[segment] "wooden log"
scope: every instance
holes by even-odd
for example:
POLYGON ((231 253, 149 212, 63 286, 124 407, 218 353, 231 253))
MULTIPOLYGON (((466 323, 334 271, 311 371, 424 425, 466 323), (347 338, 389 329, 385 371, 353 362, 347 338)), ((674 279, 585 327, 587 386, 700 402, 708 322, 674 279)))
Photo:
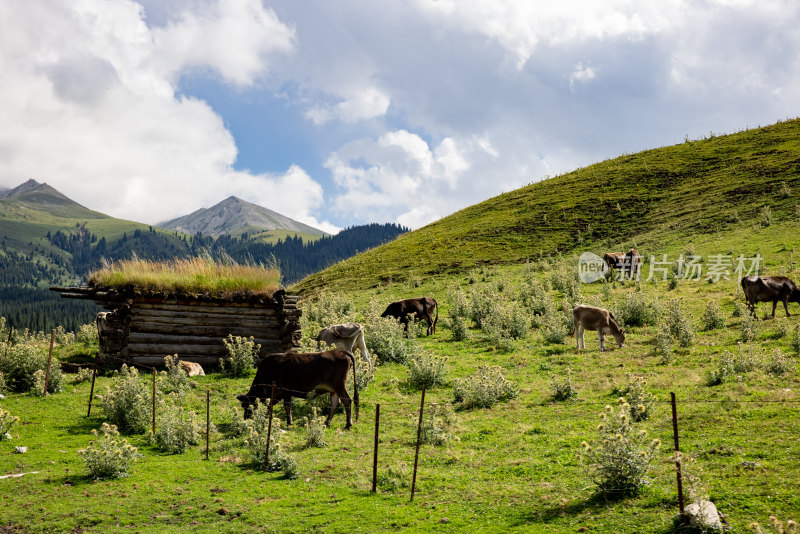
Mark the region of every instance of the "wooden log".
MULTIPOLYGON (((132 332, 128 337, 128 345, 136 343, 147 344, 180 344, 203 345, 224 345, 221 337, 213 336, 180 335, 132 332)), ((254 338, 254 343, 268 345, 275 343, 276 338, 254 338)))
POLYGON ((225 338, 229 335, 245 337, 273 338, 284 334, 289 331, 283 328, 269 327, 256 328, 248 327, 226 326, 211 326, 183 325, 179 327, 175 325, 167 323, 155 323, 141 324, 134 322, 130 328, 130 333, 151 334, 168 334, 225 338))
MULTIPOLYGON (((158 355, 177 354, 180 356, 183 354, 211 355, 227 356, 227 351, 224 345, 172 344, 157 344, 135 343, 129 343, 128 350, 131 355, 158 355)), ((274 343, 262 346, 262 352, 266 350, 270 351, 281 350, 286 344, 276 340, 274 343)))
POLYGON ((135 314, 131 324, 146 325, 170 324, 179 327, 183 325, 194 326, 200 326, 223 327, 229 326, 236 327, 248 327, 256 329, 263 328, 277 328, 283 325, 277 321, 255 320, 256 319, 249 320, 233 316, 226 318, 206 318, 202 316, 190 317, 173 317, 157 316, 146 317, 135 314))
POLYGON ((184 304, 152 303, 140 302, 138 301, 133 304, 136 311, 143 310, 151 310, 156 311, 161 310, 175 313, 180 312, 229 314, 234 313, 244 315, 276 315, 278 312, 271 306, 265 306, 229 305, 223 306, 219 305, 197 304, 192 305, 184 304))
POLYGON ((226 322, 232 320, 239 320, 267 322, 279 322, 281 318, 276 315, 259 314, 261 315, 236 313, 214 313, 186 311, 155 310, 134 308, 133 313, 137 316, 145 318, 159 318, 163 317, 170 318, 193 318, 197 317, 206 320, 211 320, 215 319, 221 322, 226 322))

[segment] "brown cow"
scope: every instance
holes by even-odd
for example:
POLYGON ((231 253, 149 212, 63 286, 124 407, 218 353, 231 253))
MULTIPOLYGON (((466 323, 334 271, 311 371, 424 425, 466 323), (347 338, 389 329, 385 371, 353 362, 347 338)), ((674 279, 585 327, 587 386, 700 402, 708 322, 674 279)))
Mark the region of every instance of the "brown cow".
POLYGON ((359 399, 354 358, 351 352, 340 350, 331 350, 314 353, 286 353, 272 354, 263 359, 258 366, 257 373, 247 394, 241 394, 237 396, 244 410, 245 419, 252 417, 252 405, 270 398, 270 405, 274 405, 279 400, 283 399, 287 418, 287 426, 292 426, 291 397, 305 398, 311 392, 330 393, 331 407, 324 426, 329 426, 340 399, 344 405, 347 419, 346 425, 348 429, 352 426, 351 407, 351 399, 346 388, 346 383, 350 366, 353 366, 355 411, 358 419, 359 399), (275 397, 271 398, 273 381, 275 385, 275 397))
POLYGON ((586 330, 598 331, 600 343, 600 350, 605 352, 604 338, 605 334, 612 334, 619 347, 624 347, 625 335, 614 316, 612 312, 602 308, 586 305, 578 304, 573 310, 574 333, 576 340, 577 350, 585 349, 584 332, 586 330))
POLYGON ((773 305, 771 316, 774 320, 776 308, 778 301, 782 301, 786 312, 787 317, 789 317, 788 302, 795 302, 800 303, 800 290, 792 280, 784 276, 748 276, 741 279, 741 284, 745 297, 748 308, 753 316, 756 317, 755 310, 755 304, 761 302, 767 302, 772 301, 773 305))
POLYGON ((415 321, 426 320, 429 324, 425 335, 430 335, 435 333, 435 329, 438 318, 438 306, 435 298, 425 297, 401 300, 393 302, 387 306, 381 317, 394 317, 404 324, 406 333, 408 332, 408 316, 413 314, 415 321), (435 311, 436 316, 433 315, 435 311))
POLYGON ((632 248, 626 253, 618 252, 610 252, 605 254, 603 259, 607 266, 609 274, 618 271, 618 279, 638 279, 642 262, 641 256, 636 249, 632 248))

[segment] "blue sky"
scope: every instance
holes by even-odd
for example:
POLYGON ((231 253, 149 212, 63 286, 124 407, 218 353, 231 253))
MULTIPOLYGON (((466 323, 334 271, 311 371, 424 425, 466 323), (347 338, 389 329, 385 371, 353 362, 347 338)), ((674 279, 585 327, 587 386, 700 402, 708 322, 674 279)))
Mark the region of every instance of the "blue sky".
POLYGON ((689 0, 567 0, 556 3, 534 0, 349 0, 299 2, 295 0, 40 0, 8 0, 0 3, 0 122, 0 185, 12 187, 30 178, 49 183, 82 204, 114 216, 154 224, 236 196, 329 231, 367 222, 396 222, 414 228, 511 189, 618 155, 797 117, 800 88, 800 7, 795 1, 689 0))

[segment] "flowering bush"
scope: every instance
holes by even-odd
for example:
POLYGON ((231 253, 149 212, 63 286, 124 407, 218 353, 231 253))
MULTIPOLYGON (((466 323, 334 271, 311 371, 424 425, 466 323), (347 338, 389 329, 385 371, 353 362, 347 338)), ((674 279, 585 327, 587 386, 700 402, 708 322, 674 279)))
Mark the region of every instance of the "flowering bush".
POLYGON ((615 388, 614 392, 618 395, 625 398, 630 407, 630 415, 633 422, 643 421, 649 418, 650 412, 657 399, 654 395, 645 390, 646 382, 643 377, 639 376, 633 378, 624 388, 615 388))
MULTIPOLYGON (((48 352, 36 341, 31 338, 10 346, 5 346, 0 354, 0 371, 4 374, 7 387, 11 390, 17 392, 27 392, 33 390, 37 384, 36 372, 42 370, 41 389, 43 389, 43 377, 47 368, 48 358, 48 352)), ((59 362, 54 356, 51 361, 48 389, 48 393, 61 391, 62 375, 59 362)))
POLYGON ((249 339, 244 337, 228 335, 223 341, 229 354, 227 361, 223 359, 219 360, 220 369, 229 376, 234 377, 240 377, 247 376, 255 366, 255 361, 259 354, 260 348, 260 344, 255 344, 252 335, 249 339))
POLYGON ((120 436, 116 426, 103 423, 99 433, 96 429, 92 431, 95 438, 86 448, 78 451, 86 463, 89 477, 95 479, 114 478, 127 476, 132 462, 139 456, 136 449, 120 436))
MULTIPOLYGON (((365 330, 365 342, 370 353, 377 356, 382 361, 387 362, 406 363, 407 360, 413 349, 413 341, 405 337, 403 326, 397 320, 387 317, 385 318, 379 318, 371 322, 365 330)), ((410 321, 409 326, 412 326, 410 321)))
POLYGON ((12 438, 9 432, 12 427, 19 422, 19 417, 13 415, 8 411, 0 407, 0 441, 12 438))
POLYGON ((475 374, 455 381, 453 389, 455 403, 457 409, 488 408, 499 402, 509 400, 516 397, 518 393, 517 386, 503 377, 501 370, 496 366, 491 367, 483 365, 479 368, 475 374))
POLYGON ((191 386, 187 372, 183 370, 179 363, 179 359, 177 354, 165 357, 165 361, 166 371, 162 371, 159 382, 159 389, 164 393, 174 393, 180 401, 191 388, 191 386))
POLYGON ((102 407, 108 420, 118 428, 126 432, 139 433, 144 433, 147 429, 150 418, 149 407, 152 401, 151 393, 145 383, 140 380, 138 370, 134 367, 123 365, 121 369, 115 372, 113 387, 106 386, 106 393, 100 397, 102 407))
POLYGON ((177 406, 166 406, 159 412, 160 416, 155 435, 152 438, 158 448, 165 452, 176 454, 184 453, 189 446, 198 444, 201 432, 200 424, 196 420, 196 413, 177 406))
POLYGON ((551 382, 551 390, 553 394, 553 400, 560 401, 571 400, 577 397, 578 393, 572 382, 570 369, 566 369, 565 375, 563 379, 559 379, 557 375, 553 375, 551 382))
POLYGON ((407 369, 408 377, 408 384, 413 388, 417 389, 430 388, 441 385, 445 382, 447 356, 438 356, 431 352, 427 353, 423 352, 419 352, 410 358, 407 369))
POLYGON ((311 417, 304 417, 305 437, 305 447, 324 447, 328 444, 325 439, 325 424, 324 426, 325 416, 317 416, 317 412, 316 408, 313 408, 311 417))
POLYGON ((624 398, 620 398, 617 409, 607 405, 601 416, 602 421, 597 428, 600 434, 600 441, 596 446, 586 442, 581 443, 584 451, 580 459, 588 465, 591 478, 603 493, 636 494, 648 481, 646 476, 656 451, 660 445, 660 440, 648 440, 646 432, 635 426, 630 414, 631 408, 624 398))
MULTIPOLYGON (((280 423, 278 419, 273 420, 272 431, 269 444, 269 464, 266 466, 268 471, 282 471, 285 477, 291 479, 296 479, 298 476, 298 467, 296 461, 285 452, 279 442, 280 428, 280 423)), ((259 467, 263 466, 265 460, 267 447, 267 427, 259 430, 254 426, 248 428, 244 438, 244 444, 249 456, 250 463, 259 467)))
MULTIPOLYGON (((452 407, 448 404, 442 405, 436 404, 432 404, 427 407, 427 413, 424 415, 421 427, 420 440, 422 444, 430 444, 438 446, 444 445, 453 440, 458 439, 454 434, 454 428, 456 423, 455 416, 452 407)), ((419 422, 417 416, 411 416, 411 423, 416 431, 419 422)))
POLYGON ((85 324, 80 326, 78 330, 75 334, 75 338, 79 343, 83 343, 89 345, 94 344, 98 344, 99 338, 97 328, 95 324, 85 324))
POLYGON ((73 376, 73 382, 76 384, 82 383, 91 380, 93 373, 93 369, 90 367, 83 367, 73 376))

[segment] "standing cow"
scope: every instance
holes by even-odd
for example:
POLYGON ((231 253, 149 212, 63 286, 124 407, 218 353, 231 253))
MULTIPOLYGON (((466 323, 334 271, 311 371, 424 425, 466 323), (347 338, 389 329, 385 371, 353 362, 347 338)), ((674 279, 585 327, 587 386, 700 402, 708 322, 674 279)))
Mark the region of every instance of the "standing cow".
POLYGON ((748 276, 741 279, 741 284, 745 297, 746 303, 753 317, 756 317, 755 310, 755 304, 761 302, 773 302, 772 314, 771 316, 774 320, 776 308, 778 301, 782 301, 786 312, 787 317, 789 317, 788 302, 795 302, 800 303, 800 290, 792 280, 784 276, 748 276))
POLYGON ((272 354, 263 359, 258 366, 257 373, 247 394, 241 394, 236 397, 243 407, 245 419, 252 417, 252 405, 270 398, 270 405, 274 405, 279 400, 283 399, 287 420, 287 426, 292 426, 291 397, 305 398, 311 392, 330 392, 331 408, 324 426, 329 426, 339 402, 340 397, 345 408, 347 430, 352 426, 351 407, 351 399, 346 388, 346 383, 350 366, 353 365, 354 396, 357 420, 359 408, 359 398, 353 353, 339 349, 312 353, 286 353, 272 354), (273 382, 275 386, 275 396, 271 398, 273 382))
POLYGON ((322 328, 316 337, 317 345, 324 343, 331 347, 339 348, 346 351, 353 352, 354 348, 358 349, 367 363, 370 363, 370 357, 365 343, 363 326, 359 323, 352 322, 348 323, 332 325, 322 328))
POLYGON ((640 275, 642 260, 641 256, 636 249, 632 248, 625 253, 619 252, 610 252, 605 254, 603 259, 608 267, 609 273, 617 271, 618 281, 626 278, 633 279, 638 279, 640 275))
POLYGON ((600 350, 605 352, 604 336, 607 334, 612 334, 619 347, 624 347, 625 335, 611 311, 602 308, 586 305, 578 304, 573 310, 574 333, 576 340, 577 350, 585 349, 584 332, 587 330, 597 331, 599 335, 600 345, 600 350))
POLYGON ((387 306, 381 317, 394 317, 404 324, 406 333, 408 335, 408 316, 413 315, 415 321, 426 320, 428 324, 426 335, 430 335, 435 333, 435 329, 438 318, 438 306, 435 298, 425 297, 401 300, 393 302, 387 306))

